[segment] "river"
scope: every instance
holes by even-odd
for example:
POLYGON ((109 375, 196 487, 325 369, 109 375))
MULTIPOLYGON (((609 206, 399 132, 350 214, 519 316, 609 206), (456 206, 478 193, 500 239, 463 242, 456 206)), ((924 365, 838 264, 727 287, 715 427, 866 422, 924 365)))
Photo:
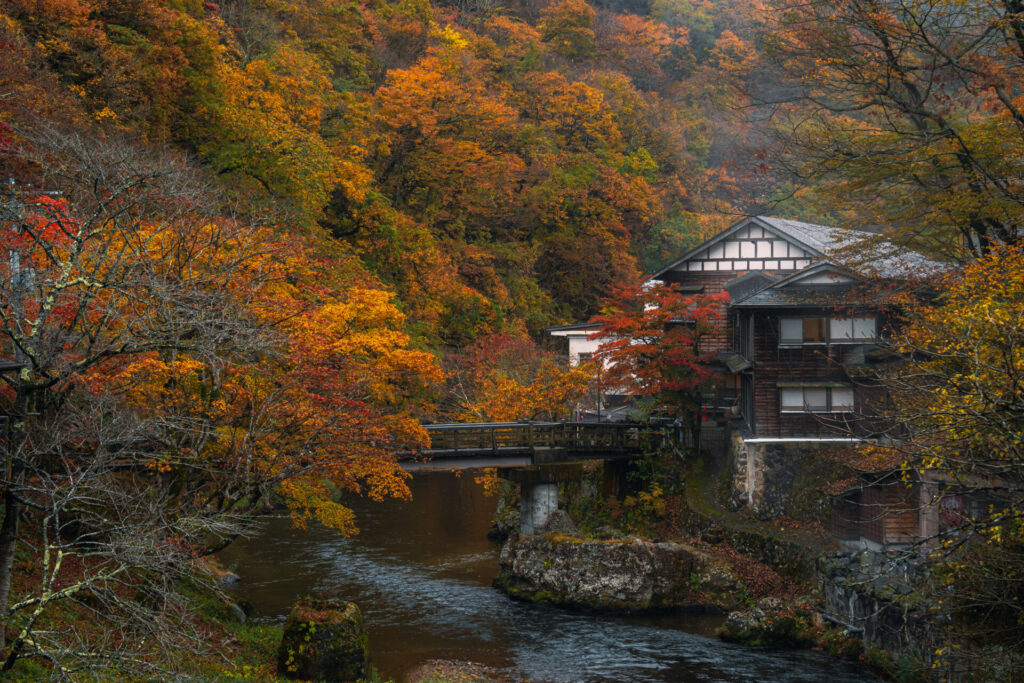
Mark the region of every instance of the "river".
POLYGON ((296 596, 327 593, 357 602, 363 610, 370 637, 371 659, 383 677, 398 680, 427 659, 464 659, 517 672, 532 681, 696 681, 707 682, 774 681, 847 683, 872 679, 863 668, 836 662, 816 653, 761 650, 721 643, 712 635, 722 617, 680 615, 655 617, 599 616, 513 601, 489 585, 497 572, 498 546, 485 538, 496 501, 485 496, 470 474, 422 473, 412 478, 412 502, 352 502, 362 534, 349 540, 319 526, 296 532, 285 517, 267 519, 258 535, 237 541, 220 555, 222 562, 242 576, 236 594, 253 602, 258 620, 283 620, 296 596))

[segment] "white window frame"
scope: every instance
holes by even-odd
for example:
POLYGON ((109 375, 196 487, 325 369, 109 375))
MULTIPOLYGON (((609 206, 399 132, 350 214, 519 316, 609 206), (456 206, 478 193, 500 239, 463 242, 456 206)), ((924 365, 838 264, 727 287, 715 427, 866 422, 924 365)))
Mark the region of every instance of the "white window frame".
POLYGON ((877 322, 875 317, 842 318, 828 318, 824 316, 805 316, 801 317, 779 317, 779 346, 784 347, 832 344, 859 344, 877 341, 877 322), (807 340, 804 335, 805 319, 825 319, 825 338, 821 340, 807 340))
POLYGON ((791 345, 803 345, 803 318, 780 318, 780 346, 791 345))
POLYGON ((779 387, 779 408, 781 414, 804 414, 849 413, 855 411, 855 395, 853 386, 824 387, 809 385, 807 386, 779 387), (800 395, 801 407, 797 407, 796 396, 797 391, 800 395), (841 401, 837 401, 837 391, 842 398, 841 401))
POLYGON ((829 318, 829 343, 847 343, 856 344, 875 341, 877 337, 877 322, 875 317, 860 317, 856 318, 829 318), (841 335, 843 331, 847 332, 841 335))

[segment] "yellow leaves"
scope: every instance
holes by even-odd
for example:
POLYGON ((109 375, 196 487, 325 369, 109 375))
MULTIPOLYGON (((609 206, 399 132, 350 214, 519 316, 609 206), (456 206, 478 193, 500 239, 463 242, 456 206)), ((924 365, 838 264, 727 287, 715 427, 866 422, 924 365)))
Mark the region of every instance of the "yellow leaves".
POLYGON ((564 418, 570 417, 574 406, 584 398, 594 381, 593 374, 583 367, 563 368, 552 362, 544 364, 534 377, 516 379, 499 370, 493 371, 479 380, 478 396, 466 405, 467 417, 497 422, 507 422, 521 419, 564 418))
POLYGON ((446 25, 442 30, 435 30, 431 36, 437 39, 448 48, 459 50, 465 49, 469 46, 469 42, 465 36, 450 25, 446 25))
MULTIPOLYGON (((182 354, 172 359, 162 359, 154 352, 126 361, 112 371, 105 368, 97 368, 84 380, 97 391, 115 392, 121 396, 125 406, 133 409, 146 416, 155 416, 170 408, 170 404, 186 404, 193 401, 205 379, 205 364, 182 354)), ((208 404, 209 409, 223 413, 223 405, 208 404)))
POLYGON ((103 109, 95 113, 93 116, 96 122, 103 125, 116 123, 118 117, 116 113, 108 107, 104 107, 103 109))
POLYGON ((327 527, 335 530, 346 537, 357 533, 354 513, 348 508, 331 500, 331 491, 323 483, 311 478, 285 480, 281 485, 280 490, 290 511, 293 524, 298 528, 306 529, 309 521, 314 520, 327 527))
POLYGON ((422 137, 431 138, 436 135, 466 132, 495 134, 515 122, 516 112, 498 98, 493 97, 475 71, 478 67, 471 62, 466 63, 461 60, 450 60, 442 56, 431 55, 422 59, 410 68, 390 71, 386 83, 376 94, 381 122, 388 130, 399 131, 407 127, 417 130, 422 137))
POLYGON ((264 116, 270 116, 282 121, 286 119, 312 133, 318 132, 325 110, 334 105, 338 96, 332 87, 326 70, 315 57, 293 46, 284 44, 266 59, 254 60, 241 69, 223 65, 220 73, 230 102, 235 106, 243 107, 264 116))
POLYGON ((351 159, 336 153, 320 133, 325 114, 339 104, 339 96, 330 82, 327 71, 316 57, 292 45, 284 44, 264 59, 255 60, 242 67, 223 61, 218 64, 218 73, 224 96, 224 103, 215 113, 220 132, 200 146, 200 153, 217 167, 245 174, 262 190, 294 201, 308 222, 318 217, 335 187, 340 186, 353 198, 364 197, 369 180, 368 171, 351 159))

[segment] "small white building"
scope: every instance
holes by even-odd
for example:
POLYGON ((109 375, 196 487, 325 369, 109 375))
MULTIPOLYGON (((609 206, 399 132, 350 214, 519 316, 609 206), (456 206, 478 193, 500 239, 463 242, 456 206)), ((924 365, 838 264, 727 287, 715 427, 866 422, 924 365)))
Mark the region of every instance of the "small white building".
POLYGON ((576 366, 589 360, 596 354, 601 345, 609 340, 601 337, 589 338, 600 330, 601 325, 593 323, 579 323, 546 328, 547 332, 554 337, 564 337, 568 339, 568 353, 570 366, 576 366))

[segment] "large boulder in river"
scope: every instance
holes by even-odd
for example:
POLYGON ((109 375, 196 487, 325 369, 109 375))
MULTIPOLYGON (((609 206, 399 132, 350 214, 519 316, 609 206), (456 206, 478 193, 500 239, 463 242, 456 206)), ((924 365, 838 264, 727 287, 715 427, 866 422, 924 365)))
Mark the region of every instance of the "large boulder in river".
POLYGON ((733 610, 744 592, 741 585, 724 564, 689 546, 677 543, 656 543, 635 537, 604 540, 592 540, 552 533, 544 536, 531 536, 510 540, 503 546, 500 558, 501 573, 494 583, 514 598, 595 610, 626 611, 634 612, 685 609, 733 610))
POLYGON ((363 623, 361 612, 356 604, 339 600, 305 598, 295 603, 286 622, 278 656, 278 676, 294 679, 324 681, 354 681, 366 677, 369 662, 368 639, 363 623))

